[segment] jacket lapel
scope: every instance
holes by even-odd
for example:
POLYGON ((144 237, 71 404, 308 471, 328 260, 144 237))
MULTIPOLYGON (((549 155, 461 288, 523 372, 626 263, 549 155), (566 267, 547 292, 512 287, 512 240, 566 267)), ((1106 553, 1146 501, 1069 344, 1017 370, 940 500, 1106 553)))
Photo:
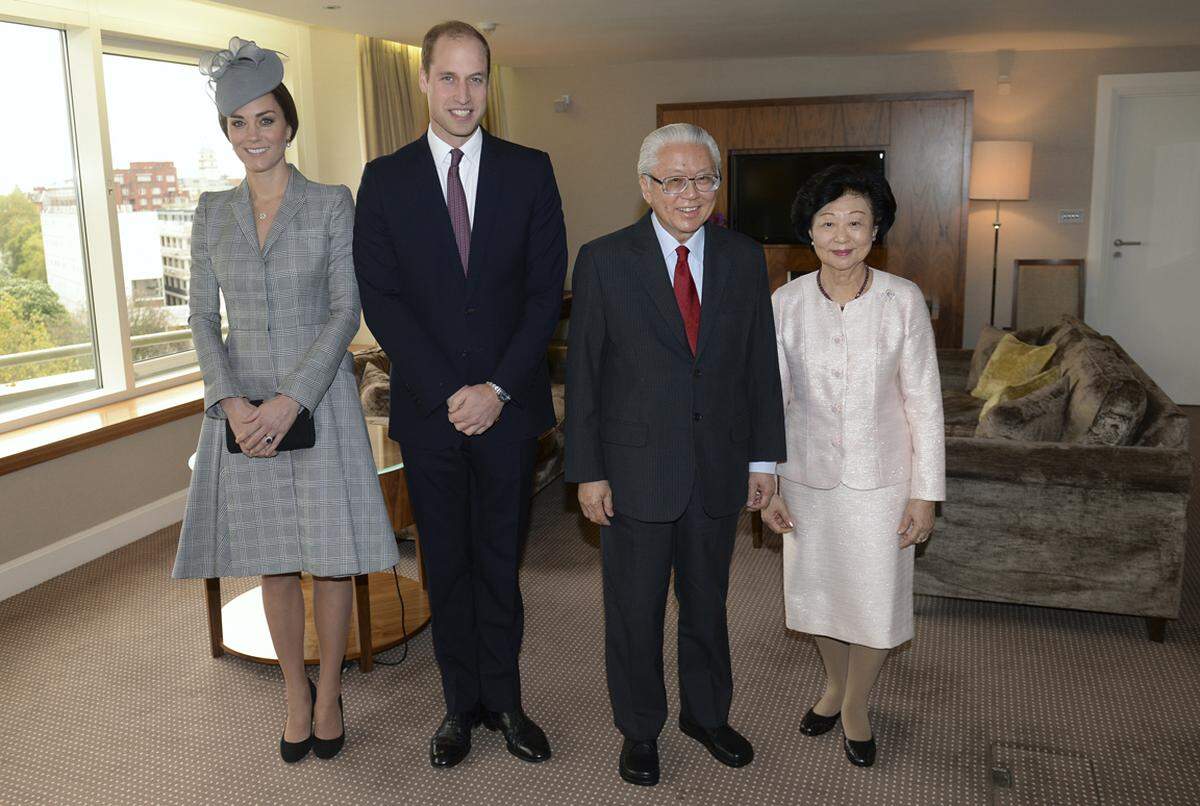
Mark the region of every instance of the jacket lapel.
POLYGON ((244 179, 232 195, 229 202, 236 220, 253 254, 262 254, 253 219, 252 206, 249 199, 248 183, 244 179))
MULTIPOLYGON (((284 197, 279 207, 261 252, 264 258, 269 254, 272 247, 286 229, 288 225, 298 212, 307 202, 307 180, 294 166, 290 166, 290 176, 284 197)), ((257 236, 255 232, 254 241, 257 247, 257 236)), ((251 220, 251 230, 255 229, 251 220)))
POLYGON ((632 249, 635 255, 635 272, 663 318, 668 328, 673 334, 677 343, 690 357, 691 349, 687 339, 681 314, 670 283, 663 256, 649 217, 652 213, 648 213, 636 226, 632 249))
POLYGON ((468 296, 473 289, 478 287, 480 271, 485 267, 484 256, 488 254, 488 244, 500 201, 501 174, 502 170, 493 136, 482 130, 483 141, 480 156, 469 253, 469 270, 467 274, 468 296))
POLYGON ((731 271, 721 240, 722 232, 706 224, 704 251, 703 280, 703 294, 697 350, 697 358, 701 355, 711 337, 718 319, 717 315, 727 287, 731 271))

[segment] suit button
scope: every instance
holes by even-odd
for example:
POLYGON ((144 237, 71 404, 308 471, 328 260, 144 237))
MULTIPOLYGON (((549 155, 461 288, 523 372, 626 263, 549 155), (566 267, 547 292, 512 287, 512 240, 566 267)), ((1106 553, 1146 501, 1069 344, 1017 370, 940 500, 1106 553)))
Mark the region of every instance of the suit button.
POLYGON ((468 307, 465 311, 466 315, 471 315, 475 313, 477 309, 473 307, 468 307))
POLYGON ((694 413, 693 416, 693 420, 697 422, 701 421, 703 416, 699 413, 694 413))
POLYGON ((467 358, 469 355, 469 350, 465 350, 460 353, 460 357, 463 358, 467 358))
POLYGON ((702 376, 703 372, 699 369, 695 369, 693 372, 693 376, 698 378, 702 376))

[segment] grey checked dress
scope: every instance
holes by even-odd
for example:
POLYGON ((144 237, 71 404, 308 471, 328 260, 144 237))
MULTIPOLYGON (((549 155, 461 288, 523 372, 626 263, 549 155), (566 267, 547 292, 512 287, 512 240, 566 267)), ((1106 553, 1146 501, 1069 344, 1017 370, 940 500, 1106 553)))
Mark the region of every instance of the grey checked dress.
POLYGON ((201 194, 193 225, 189 320, 204 381, 206 409, 173 574, 176 578, 242 576, 304 571, 318 576, 343 576, 385 569, 397 562, 398 551, 377 478, 348 347, 360 323, 360 304, 352 259, 353 201, 348 188, 310 183, 294 168, 265 246, 260 250, 246 182, 229 191, 201 194), (254 459, 225 450, 225 417, 219 401, 230 396, 268 400, 279 393, 291 397, 314 414, 316 447, 254 459), (228 341, 222 342, 218 290, 224 294, 229 326, 228 341))

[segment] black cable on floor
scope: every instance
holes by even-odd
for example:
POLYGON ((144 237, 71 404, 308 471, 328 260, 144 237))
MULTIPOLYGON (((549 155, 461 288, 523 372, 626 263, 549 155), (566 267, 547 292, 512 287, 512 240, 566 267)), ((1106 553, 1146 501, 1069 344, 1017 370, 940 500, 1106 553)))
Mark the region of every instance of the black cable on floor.
POLYGON ((391 569, 393 574, 395 586, 401 609, 401 619, 402 643, 403 651, 400 658, 394 661, 386 661, 379 658, 382 653, 377 653, 373 655, 374 662, 384 666, 388 666, 392 667, 400 665, 407 659, 408 653, 408 643, 409 639, 406 628, 406 624, 405 603, 399 587, 397 567, 393 566, 391 569))

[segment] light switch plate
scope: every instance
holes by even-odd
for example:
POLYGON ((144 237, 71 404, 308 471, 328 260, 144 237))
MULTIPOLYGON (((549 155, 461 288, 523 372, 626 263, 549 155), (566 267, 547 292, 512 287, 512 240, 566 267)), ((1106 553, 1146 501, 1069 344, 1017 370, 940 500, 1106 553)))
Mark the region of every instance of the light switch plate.
POLYGON ((1077 209, 1070 210, 1064 209, 1059 211, 1058 218, 1060 224, 1082 224, 1084 220, 1084 211, 1077 209))

